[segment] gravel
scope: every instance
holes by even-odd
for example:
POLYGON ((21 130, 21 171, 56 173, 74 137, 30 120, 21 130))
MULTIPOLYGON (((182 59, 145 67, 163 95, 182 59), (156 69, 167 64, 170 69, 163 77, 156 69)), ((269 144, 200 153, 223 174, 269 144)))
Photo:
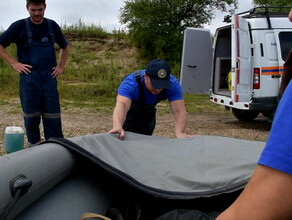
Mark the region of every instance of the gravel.
MULTIPOLYGON (((222 111, 216 112, 210 112, 194 113, 188 114, 188 125, 187 123, 186 133, 196 135, 204 135, 223 136, 249 140, 266 141, 268 137, 271 126, 271 123, 264 117, 260 115, 257 119, 252 122, 243 122, 236 120, 232 114, 233 113, 222 111)), ((108 112, 95 111, 84 108, 80 109, 68 109, 62 110, 62 120, 63 132, 65 137, 71 137, 97 133, 104 133, 110 131, 112 124, 112 115, 108 112)), ((13 100, 1 105, 0 110, 0 127, 1 131, 0 138, 0 155, 5 154, 4 145, 4 134, 6 126, 18 126, 23 127, 23 119, 21 115, 21 110, 17 100, 13 100)), ((158 108, 157 124, 153 135, 164 136, 171 138, 174 138, 173 129, 173 117, 171 113, 166 113, 162 114, 158 108)), ((25 139, 25 147, 27 146, 27 142, 25 139)))

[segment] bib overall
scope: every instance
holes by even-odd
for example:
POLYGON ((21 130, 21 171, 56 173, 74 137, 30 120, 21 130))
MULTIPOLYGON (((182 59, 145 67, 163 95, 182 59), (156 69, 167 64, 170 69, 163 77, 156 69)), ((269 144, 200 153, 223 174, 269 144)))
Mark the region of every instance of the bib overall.
POLYGON ((141 79, 140 71, 136 71, 135 74, 136 80, 139 86, 139 90, 140 96, 139 100, 135 102, 132 102, 131 106, 127 114, 126 119, 123 125, 123 129, 126 131, 130 131, 136 133, 147 135, 152 135, 153 132, 155 128, 156 122, 156 109, 155 107, 159 101, 166 99, 165 96, 165 90, 162 90, 156 103, 151 105, 152 104, 143 104, 144 96, 144 91, 142 86, 141 79))
POLYGON ((25 19, 27 32, 29 49, 30 51, 30 65, 32 66, 31 73, 27 75, 25 74, 20 74, 20 86, 19 90, 21 103, 23 111, 24 121, 25 126, 29 143, 33 144, 37 143, 41 140, 39 127, 41 118, 42 118, 45 139, 48 139, 52 137, 63 137, 61 123, 59 97, 57 89, 57 80, 52 77, 52 68, 56 66, 56 59, 54 46, 55 40, 52 31, 52 25, 50 20, 48 18, 48 30, 49 36, 42 39, 40 43, 33 40, 29 19, 25 19))

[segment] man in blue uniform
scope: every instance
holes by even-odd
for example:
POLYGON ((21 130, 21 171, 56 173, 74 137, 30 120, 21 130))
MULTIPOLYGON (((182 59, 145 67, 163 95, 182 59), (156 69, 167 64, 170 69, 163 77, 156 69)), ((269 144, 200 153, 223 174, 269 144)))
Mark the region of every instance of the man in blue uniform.
MULTIPOLYGON (((279 102, 284 92, 292 77, 292 49, 291 49, 287 57, 283 66, 284 68, 283 73, 281 77, 281 82, 279 90, 278 98, 278 102, 279 102)), ((288 14, 288 18, 292 23, 292 10, 291 8, 289 15, 288 14)))
POLYGON ((147 66, 145 70, 137 71, 127 76, 119 87, 116 102, 116 106, 113 115, 113 128, 108 132, 112 134, 118 133, 121 140, 125 137, 125 131, 129 131, 147 135, 152 135, 156 122, 156 105, 159 101, 167 99, 169 100, 171 110, 173 114, 175 123, 174 131, 176 138, 183 138, 191 136, 184 133, 187 121, 187 114, 182 94, 181 86, 176 78, 172 76, 170 68, 166 61, 159 59, 153 59, 147 66))
POLYGON ((63 71, 68 58, 69 48, 68 44, 58 24, 54 21, 43 17, 46 7, 45 0, 27 0, 26 8, 29 13, 30 17, 16 21, 0 36, 0 57, 5 61, 11 65, 14 70, 20 73, 19 91, 28 141, 32 146, 41 141, 39 126, 41 118, 43 123, 45 139, 53 137, 63 137, 61 123, 59 97, 57 89, 57 78, 63 71), (8 53, 5 48, 12 43, 15 43, 17 47, 17 60, 8 53), (54 46, 56 42, 61 49, 59 64, 57 64, 54 46))
MULTIPOLYGON (((291 139, 292 129, 292 115, 291 111, 292 107, 292 85, 290 81, 287 87, 283 92, 283 96, 277 108, 268 140, 264 149, 260 157, 255 171, 244 190, 237 200, 216 219, 219 220, 247 220, 258 220, 262 219, 267 220, 282 219, 292 219, 292 152, 292 143, 291 139)), ((292 23, 292 8, 289 15, 289 19, 292 23)))
POLYGON ((243 192, 235 202, 216 219, 219 220, 241 220, 252 219, 256 220, 261 219, 269 220, 278 219, 292 219, 292 165, 292 143, 291 139, 292 129, 292 115, 291 111, 292 107, 292 84, 290 82, 280 102, 275 115, 271 131, 268 140, 259 160, 257 166, 253 175, 249 181, 243 192))

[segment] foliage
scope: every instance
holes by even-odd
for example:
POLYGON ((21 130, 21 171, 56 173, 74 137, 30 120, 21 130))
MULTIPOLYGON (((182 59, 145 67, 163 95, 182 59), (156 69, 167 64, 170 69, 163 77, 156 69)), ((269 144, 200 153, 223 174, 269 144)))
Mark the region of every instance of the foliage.
POLYGON ((291 0, 253 0, 254 4, 258 5, 259 6, 287 6, 292 7, 292 3, 291 0))
POLYGON ((181 57, 181 47, 183 39, 183 32, 186 27, 193 27, 200 28, 205 24, 210 22, 214 16, 215 9, 226 11, 228 6, 233 7, 237 7, 237 0, 186 0, 125 0, 125 6, 120 11, 120 22, 126 25, 131 40, 135 46, 141 49, 142 57, 146 58, 150 60, 157 57, 168 60, 170 62, 179 62, 181 57))

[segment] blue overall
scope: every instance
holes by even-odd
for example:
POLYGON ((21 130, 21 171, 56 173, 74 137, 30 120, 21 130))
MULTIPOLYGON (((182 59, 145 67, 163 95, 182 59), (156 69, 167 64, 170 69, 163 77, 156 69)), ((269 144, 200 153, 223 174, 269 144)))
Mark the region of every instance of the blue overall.
POLYGON ((155 107, 157 104, 159 102, 166 99, 165 94, 165 89, 161 91, 161 92, 157 101, 155 104, 143 104, 144 97, 144 93, 141 81, 141 78, 140 71, 136 71, 135 73, 135 77, 137 84, 138 82, 140 97, 138 101, 136 101, 132 102, 131 106, 128 112, 127 113, 125 121, 123 125, 123 129, 126 131, 130 131, 136 133, 147 135, 152 135, 154 131, 156 123, 156 109, 155 107))
POLYGON ((42 118, 45 139, 48 139, 52 137, 63 137, 61 123, 59 97, 57 89, 57 80, 52 77, 52 68, 56 66, 56 59, 54 46, 55 40, 54 35, 52 32, 51 22, 48 18, 48 30, 49 36, 42 39, 40 43, 33 40, 32 33, 28 18, 25 20, 27 32, 29 49, 30 49, 30 65, 32 66, 31 73, 27 75, 22 73, 20 76, 19 90, 21 103, 23 111, 24 121, 25 126, 29 143, 33 144, 37 143, 41 140, 39 127, 41 118, 42 118))

